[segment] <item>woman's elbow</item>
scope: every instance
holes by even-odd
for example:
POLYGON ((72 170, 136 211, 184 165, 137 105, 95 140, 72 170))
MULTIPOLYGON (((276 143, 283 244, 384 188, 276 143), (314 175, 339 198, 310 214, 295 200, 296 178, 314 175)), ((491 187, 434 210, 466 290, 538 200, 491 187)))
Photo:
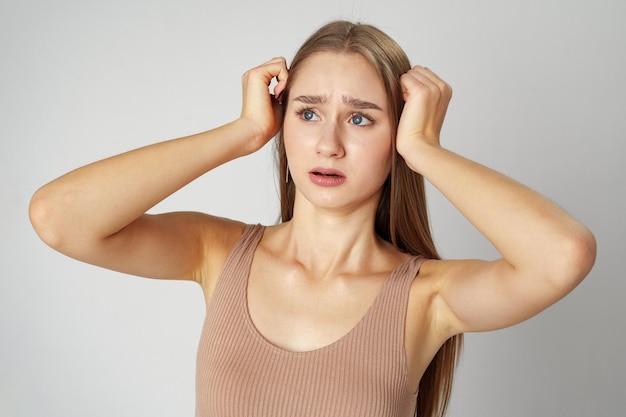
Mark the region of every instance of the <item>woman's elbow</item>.
POLYGON ((591 231, 584 227, 580 229, 567 238, 563 246, 563 255, 560 261, 556 261, 560 266, 561 271, 558 275, 560 276, 561 282, 568 292, 577 286, 590 272, 595 262, 597 249, 595 237, 591 231))
POLYGON ((59 250, 63 244, 62 231, 57 222, 54 214, 58 209, 55 205, 42 189, 38 189, 34 194, 30 201, 28 213, 30 221, 35 231, 44 243, 53 248, 59 250))
POLYGON ((590 272, 594 264, 596 259, 597 249, 597 243, 594 235, 589 229, 585 228, 583 237, 579 239, 579 248, 578 257, 580 265, 579 266, 583 278, 590 272))

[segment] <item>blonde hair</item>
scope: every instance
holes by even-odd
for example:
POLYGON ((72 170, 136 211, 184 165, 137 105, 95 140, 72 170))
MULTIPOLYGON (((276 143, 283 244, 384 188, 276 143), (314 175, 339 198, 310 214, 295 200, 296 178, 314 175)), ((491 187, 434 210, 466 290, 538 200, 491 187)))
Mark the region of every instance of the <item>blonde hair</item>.
MULTIPOLYGON (((398 44, 386 34, 373 26, 342 21, 334 21, 320 28, 300 47, 291 64, 287 86, 283 94, 283 102, 288 103, 290 85, 297 79, 299 66, 310 56, 322 52, 357 54, 365 58, 378 71, 387 93, 390 119, 396 124, 392 130, 392 141, 395 145, 395 133, 404 104, 399 77, 411 68, 408 58, 398 44)), ((400 250, 416 255, 439 259, 431 234, 426 203, 424 181, 423 177, 410 169, 398 152, 393 152, 391 172, 383 187, 376 215, 375 228, 377 234, 394 245, 400 250)), ((456 335, 445 342, 427 368, 420 382, 417 403, 417 414, 421 417, 441 417, 445 414, 450 397, 454 371, 462 345, 463 335, 456 335)), ((284 223, 292 218, 295 195, 295 186, 288 173, 288 164, 281 130, 277 139, 277 151, 281 204, 281 219, 284 223)))

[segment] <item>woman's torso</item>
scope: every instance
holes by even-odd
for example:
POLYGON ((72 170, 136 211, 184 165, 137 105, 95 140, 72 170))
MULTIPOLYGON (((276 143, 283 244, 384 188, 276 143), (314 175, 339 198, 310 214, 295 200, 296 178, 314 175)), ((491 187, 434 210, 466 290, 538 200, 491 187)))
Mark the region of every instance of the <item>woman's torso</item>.
POLYGON ((336 304, 345 297, 318 299, 325 293, 320 288, 317 297, 288 299, 299 292, 296 287, 264 287, 254 283, 262 277, 285 275, 263 259, 263 249, 259 245, 265 229, 261 226, 247 226, 229 256, 208 305, 207 314, 198 356, 198 416, 255 415, 297 415, 302 416, 325 415, 412 415, 416 395, 407 365, 405 347, 405 318, 412 284, 421 263, 420 257, 407 258, 389 274, 375 274, 363 284, 351 288, 356 295, 346 302, 353 307, 345 308, 336 304), (259 298, 270 302, 260 303, 259 298))

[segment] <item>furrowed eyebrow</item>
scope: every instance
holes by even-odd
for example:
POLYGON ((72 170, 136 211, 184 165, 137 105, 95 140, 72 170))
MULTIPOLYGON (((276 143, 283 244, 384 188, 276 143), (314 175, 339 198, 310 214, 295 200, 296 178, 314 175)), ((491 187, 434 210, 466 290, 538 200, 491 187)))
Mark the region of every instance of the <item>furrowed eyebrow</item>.
POLYGON ((346 96, 343 96, 343 103, 352 107, 359 109, 371 109, 378 110, 382 111, 382 110, 377 104, 354 98, 346 96))
POLYGON ((305 104, 312 104, 310 105, 319 104, 323 104, 327 101, 325 96, 313 95, 303 95, 294 98, 293 101, 297 101, 301 102, 305 104))
MULTIPOLYGON (((364 110, 365 109, 383 110, 377 104, 359 99, 347 96, 342 96, 343 103, 351 107, 364 110)), ((303 103, 312 105, 321 104, 325 104, 327 100, 326 96, 316 95, 300 95, 302 96, 295 97, 292 101, 298 101, 303 103)))

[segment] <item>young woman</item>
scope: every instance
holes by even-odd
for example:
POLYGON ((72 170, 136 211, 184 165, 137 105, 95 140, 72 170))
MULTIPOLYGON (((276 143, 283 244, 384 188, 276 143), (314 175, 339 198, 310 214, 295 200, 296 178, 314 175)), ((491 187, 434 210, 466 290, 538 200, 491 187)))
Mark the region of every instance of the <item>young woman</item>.
POLYGON ((36 231, 48 245, 74 258, 115 270, 147 277, 198 281, 206 297, 207 313, 198 354, 196 416, 414 416, 438 416, 444 414, 463 332, 494 330, 521 322, 562 298, 586 276, 595 260, 595 241, 590 231, 550 201, 519 183, 441 147, 439 136, 452 89, 427 67, 412 66, 396 42, 374 27, 340 21, 325 25, 303 44, 288 70, 285 60, 279 57, 247 72, 243 78, 244 97, 241 116, 231 123, 196 135, 148 146, 79 168, 40 188, 31 200, 30 215, 36 231), (272 226, 251 225, 199 213, 145 214, 152 206, 216 166, 258 150, 277 134, 281 191, 282 223, 272 226), (495 261, 440 260, 432 243, 426 211, 423 177, 432 183, 494 244, 503 257, 495 261), (272 95, 267 89, 272 79, 278 80, 272 95))

